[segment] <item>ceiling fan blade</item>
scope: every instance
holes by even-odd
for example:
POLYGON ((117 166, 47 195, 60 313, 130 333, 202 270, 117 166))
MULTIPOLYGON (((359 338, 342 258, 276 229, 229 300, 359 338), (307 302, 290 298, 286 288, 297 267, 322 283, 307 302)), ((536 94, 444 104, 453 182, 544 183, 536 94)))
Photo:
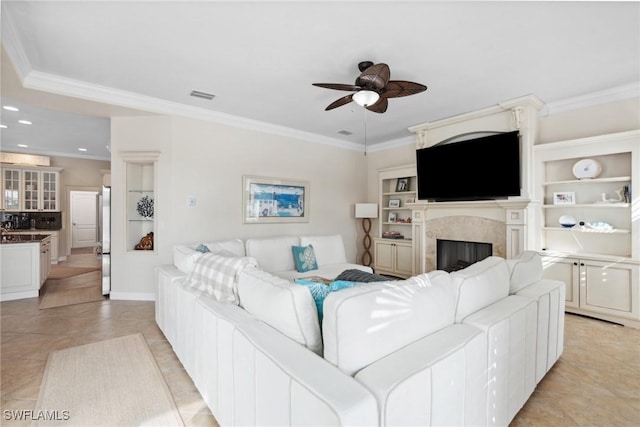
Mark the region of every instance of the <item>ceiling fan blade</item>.
POLYGON ((379 100, 371 106, 367 106, 366 108, 371 111, 374 112, 378 113, 382 113, 386 112, 388 105, 388 101, 386 97, 382 96, 381 96, 379 100))
POLYGON ((361 87, 353 85, 345 84, 322 83, 321 83, 313 83, 312 85, 319 87, 337 90, 350 91, 357 91, 361 89, 361 87))
POLYGON ((352 100, 352 95, 350 94, 338 99, 325 108, 325 111, 327 111, 341 106, 350 103, 352 100))
POLYGON ((391 98, 402 97, 416 94, 427 90, 427 87, 421 84, 407 81, 389 81, 387 85, 382 92, 382 96, 386 98, 391 98))
POLYGON ((380 90, 384 88, 389 80, 390 76, 390 71, 388 65, 384 63, 380 63, 372 66, 364 70, 356 80, 356 85, 362 86, 370 88, 374 88, 380 90))

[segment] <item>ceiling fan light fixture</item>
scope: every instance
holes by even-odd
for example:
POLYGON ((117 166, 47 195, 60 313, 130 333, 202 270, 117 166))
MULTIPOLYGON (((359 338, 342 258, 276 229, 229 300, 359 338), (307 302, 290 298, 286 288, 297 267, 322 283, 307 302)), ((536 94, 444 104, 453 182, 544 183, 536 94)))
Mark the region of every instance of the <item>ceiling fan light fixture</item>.
POLYGON ((376 91, 366 90, 361 90, 353 94, 352 98, 354 102, 363 107, 370 106, 374 104, 379 100, 380 96, 376 91))

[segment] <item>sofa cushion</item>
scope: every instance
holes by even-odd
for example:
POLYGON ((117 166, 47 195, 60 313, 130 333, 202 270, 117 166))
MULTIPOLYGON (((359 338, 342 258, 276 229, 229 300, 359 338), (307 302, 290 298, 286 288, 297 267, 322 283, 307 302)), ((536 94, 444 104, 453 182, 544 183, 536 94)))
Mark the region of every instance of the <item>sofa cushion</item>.
POLYGON ((300 246, 300 239, 294 235, 290 237, 280 237, 260 239, 248 239, 246 242, 246 254, 256 259, 263 270, 269 272, 296 270, 291 250, 291 246, 300 246))
POLYGON ((373 362, 433 332, 453 324, 455 309, 455 289, 451 283, 449 275, 441 270, 398 281, 369 283, 336 292, 330 293, 324 302, 324 318, 322 326, 324 342, 324 357, 344 372, 351 375, 373 362))
POLYGON ((292 250, 296 271, 301 272, 305 272, 318 269, 314 249, 312 245, 306 246, 292 246, 292 250))
POLYGON ((464 269, 451 273, 451 279, 457 291, 456 323, 460 323, 467 316, 509 295, 509 273, 508 268, 504 259, 499 257, 491 256, 464 269))
POLYGON ((223 240, 222 241, 189 245, 175 245, 173 248, 173 264, 180 270, 189 275, 193 270, 196 262, 203 253, 197 250, 200 245, 209 249, 208 251, 227 256, 245 256, 244 245, 241 239, 223 240))
POLYGON ((508 260, 506 261, 510 271, 510 294, 514 294, 520 290, 542 279, 543 273, 542 263, 540 255, 534 251, 524 251, 517 258, 508 260))
POLYGON ((314 277, 316 276, 324 278, 329 280, 333 280, 343 272, 348 269, 352 269, 356 268, 365 272, 371 273, 372 271, 371 267, 347 263, 341 263, 339 264, 332 264, 324 266, 320 266, 318 270, 314 270, 303 273, 300 273, 293 269, 289 271, 278 271, 271 273, 277 276, 292 281, 298 278, 314 277))
POLYGON ((345 263, 347 262, 343 240, 340 234, 335 235, 319 236, 300 236, 300 243, 302 246, 313 245, 316 257, 316 260, 319 267, 326 265, 338 263, 345 263))
POLYGON ((237 287, 241 306, 260 320, 281 332, 300 344, 321 355, 322 351, 322 342, 318 318, 314 300, 307 289, 292 282, 280 278, 257 268, 247 268, 240 275, 237 287))

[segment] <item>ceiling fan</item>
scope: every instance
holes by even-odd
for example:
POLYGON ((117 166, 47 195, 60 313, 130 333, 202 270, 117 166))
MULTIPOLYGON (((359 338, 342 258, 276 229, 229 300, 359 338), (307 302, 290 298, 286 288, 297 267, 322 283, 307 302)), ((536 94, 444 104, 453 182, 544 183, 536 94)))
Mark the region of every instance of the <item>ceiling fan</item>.
POLYGON ((374 64, 370 61, 364 61, 357 64, 361 73, 356 79, 354 85, 345 84, 323 83, 312 83, 316 86, 331 89, 356 92, 338 99, 326 107, 324 111, 327 111, 349 103, 353 101, 371 111, 378 113, 383 113, 387 110, 388 104, 388 98, 402 97, 416 94, 424 91, 428 88, 421 84, 407 81, 395 80, 389 80, 390 76, 390 70, 388 65, 384 63, 374 64))

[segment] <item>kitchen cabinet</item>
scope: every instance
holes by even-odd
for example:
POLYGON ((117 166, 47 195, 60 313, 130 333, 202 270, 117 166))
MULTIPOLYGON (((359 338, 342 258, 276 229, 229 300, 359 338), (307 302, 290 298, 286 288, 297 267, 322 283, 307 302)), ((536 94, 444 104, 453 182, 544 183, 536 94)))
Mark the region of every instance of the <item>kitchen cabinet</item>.
POLYGON ((637 217, 640 207, 640 199, 632 193, 640 186, 640 130, 538 145, 534 147, 535 198, 539 203, 540 230, 536 245, 543 257, 545 277, 562 280, 567 284, 566 311, 587 315, 640 328, 640 222, 637 217))
POLYGON ((40 288, 44 283, 49 273, 50 263, 48 248, 50 241, 50 236, 32 235, 26 236, 2 236, 14 241, 0 244, 0 262, 2 266, 0 274, 0 301, 5 301, 18 299, 38 297, 40 288), (21 239, 17 243, 14 239, 21 239))
POLYGON ((56 264, 60 261, 59 254, 59 231, 55 230, 41 230, 12 231, 4 233, 10 236, 13 235, 31 235, 35 234, 46 235, 50 236, 49 252, 51 264, 56 264))
POLYGON ((2 188, 1 205, 3 210, 10 211, 57 211, 61 210, 59 192, 60 194, 60 176, 61 168, 47 167, 36 167, 32 166, 26 167, 15 165, 9 166, 2 166, 2 188))
POLYGON ((413 269, 412 265, 413 249, 411 241, 405 241, 401 239, 390 239, 376 238, 374 241, 374 258, 375 272, 378 274, 384 274, 404 278, 412 277, 413 269))

